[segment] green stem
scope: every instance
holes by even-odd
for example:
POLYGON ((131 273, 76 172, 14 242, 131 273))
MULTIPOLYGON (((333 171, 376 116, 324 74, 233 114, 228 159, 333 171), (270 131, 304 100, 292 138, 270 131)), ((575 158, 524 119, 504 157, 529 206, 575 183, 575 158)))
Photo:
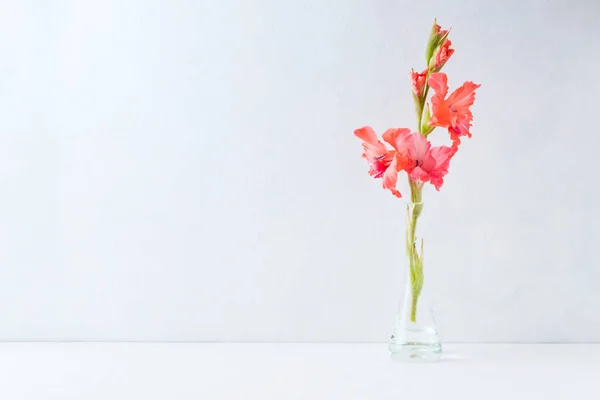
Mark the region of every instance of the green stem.
POLYGON ((417 308, 418 297, 414 296, 413 295, 411 304, 410 321, 412 322, 416 322, 417 308))
POLYGON ((416 322, 418 298, 422 289, 423 281, 422 251, 420 258, 416 246, 416 233, 417 223, 423 207, 422 200, 422 186, 412 182, 409 177, 409 184, 411 192, 411 204, 409 205, 407 217, 407 237, 406 244, 407 255, 409 259, 409 264, 411 291, 411 304, 410 321, 416 322))
MULTIPOLYGON (((419 256, 416 246, 416 231, 418 219, 422 211, 423 206, 422 201, 422 184, 417 184, 408 177, 411 195, 411 203, 409 206, 407 216, 407 225, 406 248, 409 264, 411 291, 411 305, 410 320, 416 323, 418 299, 422 289, 424 277, 423 275, 422 242, 421 243, 421 256, 419 256)), ((432 131, 430 129, 424 133, 422 124, 426 108, 427 99, 429 90, 428 80, 431 70, 429 70, 426 79, 422 95, 420 96, 413 93, 413 97, 418 121, 418 132, 422 135, 426 136, 432 131)))
MULTIPOLYGON (((423 134, 422 129, 421 131, 421 126, 426 103, 429 89, 429 87, 428 83, 426 83, 424 88, 424 92, 422 97, 420 100, 418 118, 418 129, 419 133, 423 134)), ((426 80, 430 76, 428 72, 426 80)))

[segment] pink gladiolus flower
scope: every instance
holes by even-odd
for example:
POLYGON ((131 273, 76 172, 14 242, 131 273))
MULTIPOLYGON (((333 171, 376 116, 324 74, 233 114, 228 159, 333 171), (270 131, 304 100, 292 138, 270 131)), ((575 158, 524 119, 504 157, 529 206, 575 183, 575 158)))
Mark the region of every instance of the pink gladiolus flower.
POLYGON ((432 148, 431 144, 424 136, 417 132, 411 132, 410 129, 390 129, 384 133, 383 139, 393 147, 397 152, 397 163, 396 168, 407 172, 413 182, 431 182, 438 191, 442 186, 444 176, 448 173, 449 163, 454 151, 449 146, 440 146, 432 148))
POLYGON ((366 159, 369 164, 369 174, 375 178, 383 178, 383 188, 391 191, 393 195, 399 198, 402 197, 400 192, 396 188, 398 171, 397 167, 396 152, 387 148, 378 138, 374 130, 370 126, 365 126, 354 131, 355 136, 362 140, 363 152, 362 157, 366 159))
POLYGON ((426 83, 426 79, 428 72, 428 68, 426 68, 423 72, 419 73, 414 71, 415 70, 411 71, 411 77, 413 92, 416 96, 421 96, 424 87, 426 83))
POLYGON ((432 111, 432 115, 429 121, 430 125, 447 128, 454 143, 453 148, 457 148, 461 136, 466 136, 471 137, 470 129, 473 116, 470 109, 475 100, 475 90, 481 86, 469 81, 466 82, 446 98, 448 92, 447 77, 445 73, 434 73, 429 76, 428 84, 435 92, 431 99, 432 111))

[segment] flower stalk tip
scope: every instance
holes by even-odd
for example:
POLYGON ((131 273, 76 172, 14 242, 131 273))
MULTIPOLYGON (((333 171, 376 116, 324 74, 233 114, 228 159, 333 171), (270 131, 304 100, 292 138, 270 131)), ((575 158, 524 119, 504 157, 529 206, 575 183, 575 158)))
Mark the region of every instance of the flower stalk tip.
POLYGON ((430 33, 430 35, 426 49, 425 57, 426 65, 431 65, 431 61, 436 51, 446 40, 449 34, 449 30, 442 30, 440 26, 437 23, 437 19, 434 19, 434 23, 430 33))

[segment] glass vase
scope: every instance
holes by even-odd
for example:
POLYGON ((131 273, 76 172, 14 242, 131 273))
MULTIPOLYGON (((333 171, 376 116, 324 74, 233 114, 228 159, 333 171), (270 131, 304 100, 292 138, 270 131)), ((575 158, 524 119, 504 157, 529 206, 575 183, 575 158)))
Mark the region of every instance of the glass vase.
POLYGON ((417 235, 418 221, 423 209, 423 202, 412 202, 406 205, 406 256, 407 272, 404 297, 399 307, 396 317, 393 331, 389 345, 389 350, 392 358, 402 360, 438 361, 441 357, 442 348, 436 327, 432 309, 429 303, 429 297, 424 282, 424 240, 417 235))

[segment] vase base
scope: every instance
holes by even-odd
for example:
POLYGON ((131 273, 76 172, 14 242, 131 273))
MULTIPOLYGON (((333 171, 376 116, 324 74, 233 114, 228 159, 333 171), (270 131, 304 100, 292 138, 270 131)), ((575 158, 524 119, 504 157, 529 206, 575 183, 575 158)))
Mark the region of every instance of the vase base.
POLYGON ((414 342, 401 343, 403 344, 391 343, 389 345, 390 357, 395 360, 404 361, 420 361, 429 362, 440 361, 442 354, 442 348, 440 344, 437 344, 414 342))

